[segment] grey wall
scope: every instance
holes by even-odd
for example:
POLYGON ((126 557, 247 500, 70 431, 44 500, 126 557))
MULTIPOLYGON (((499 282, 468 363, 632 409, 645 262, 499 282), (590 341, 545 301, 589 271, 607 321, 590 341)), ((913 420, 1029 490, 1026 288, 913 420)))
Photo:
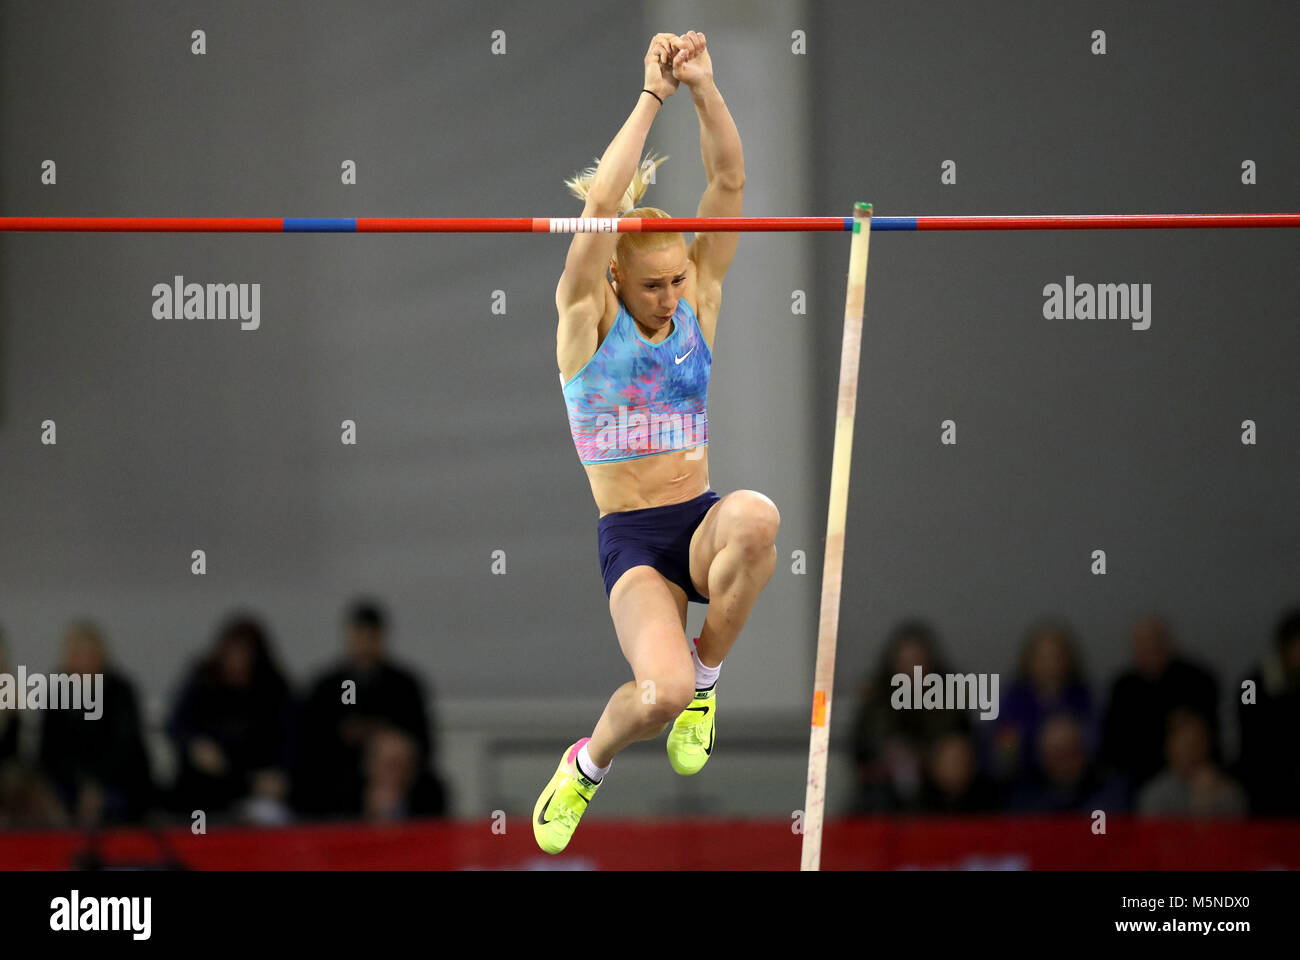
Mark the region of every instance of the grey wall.
MULTIPOLYGON (((1300 457, 1300 403, 1296 375, 1300 234, 1294 230, 872 234, 845 572, 858 589, 845 596, 839 678, 856 677, 874 660, 889 625, 913 610, 931 617, 960 668, 979 671, 1009 669, 1029 619, 1043 612, 1074 622, 1094 681, 1107 680, 1129 654, 1131 622, 1147 610, 1165 613, 1185 647, 1234 682, 1266 647, 1282 605, 1300 603, 1300 525, 1294 500, 1300 457), (1042 288, 1069 275, 1078 281, 1152 284, 1152 326, 1140 332, 1121 320, 1044 320, 1042 288), (940 445, 940 422, 956 420, 958 444, 940 445), (1089 573, 1093 549, 1107 551, 1107 576, 1089 573), (1242 446, 1240 424, 1257 421, 1259 444, 1242 446)), ((819 211, 848 213, 854 200, 870 200, 877 215, 1294 211, 1300 208, 1297 43, 1300 11, 1294 4, 1189 2, 1053 4, 1011 3, 816 5, 809 54, 819 95, 813 102, 819 211), (1089 53, 1094 29, 1107 31, 1108 54, 1089 53), (1245 159, 1258 165, 1258 185, 1240 183, 1245 159), (956 161, 957 184, 940 183, 940 164, 956 161)), ((845 258, 818 260, 817 286, 827 318, 841 301, 845 258)), ((819 464, 830 456, 834 378, 820 379, 819 464)), ((822 358, 838 352, 837 323, 818 326, 822 358)))
MULTIPOLYGON (((82 611, 102 619, 119 658, 159 705, 229 607, 246 603, 268 616, 287 665, 300 680, 338 651, 340 605, 357 590, 375 591, 392 606, 397 654, 426 671, 443 698, 604 698, 630 675, 611 628, 596 553, 596 511, 570 438, 556 378, 554 294, 568 239, 524 236, 211 236, 28 234, 0 238, 5 294, 0 496, 0 618, 20 662, 48 670, 65 620, 82 611), (153 285, 180 274, 188 281, 262 283, 262 328, 243 332, 235 320, 153 320, 153 285), (39 424, 56 420, 58 446, 39 445, 39 424), (342 420, 358 422, 358 446, 339 444, 342 420), (207 550, 208 575, 191 575, 190 552, 207 550), (505 550, 508 575, 491 575, 490 554, 505 550), (505 291, 507 314, 491 313, 495 290, 505 291)), ((604 3, 570 4, 565 17, 531 3, 443 9, 420 4, 224 4, 219 7, 128 3, 109 6, 5 5, 3 210, 30 214, 479 216, 576 214, 582 207, 561 182, 601 153, 637 101, 651 28, 609 17, 604 3), (39 185, 40 163, 58 161, 58 186, 39 185), (207 56, 188 52, 193 28, 207 31, 207 56), (357 161, 358 185, 339 184, 342 161, 357 161), (491 33, 505 30, 506 55, 491 55, 491 33)), ((780 503, 792 544, 805 544, 818 472, 810 469, 808 340, 766 303, 808 273, 805 236, 749 239, 727 285, 714 374, 712 483, 719 491, 756 487, 780 503), (762 389, 755 369, 797 371, 777 390, 762 389), (791 355, 786 367, 762 353, 766 331, 791 355)), ((762 600, 743 656, 730 668, 739 707, 761 711, 804 703, 816 578, 784 576, 762 600)), ((714 33, 720 83, 743 129, 762 131, 808 98, 801 86, 764 75, 746 54, 763 38, 755 26, 714 33)), ((705 186, 696 115, 684 90, 646 145, 673 156, 647 200, 691 216, 705 186)), ((749 152, 751 207, 799 212, 809 201, 781 184, 795 147, 767 152, 756 135, 749 152)))
MULTIPOLYGON (((630 18, 602 3, 455 5, 388 3, 2 4, 0 206, 6 214, 479 216, 577 213, 561 182, 602 150, 635 103, 648 36, 660 29, 703 29, 746 147, 748 215, 849 214, 854 200, 872 200, 877 214, 1258 211, 1298 208, 1295 45, 1300 29, 1295 5, 939 3, 769 5, 746 20, 737 4, 647 5, 630 18), (1088 54, 1094 28, 1107 30, 1109 54, 1088 54), (207 30, 207 56, 188 52, 192 29, 207 30), (44 160, 58 162, 58 186, 39 185, 44 160), (1259 185, 1240 184, 1242 160, 1257 161, 1259 185), (358 185, 339 184, 341 162, 358 163, 358 185), (942 161, 957 161, 958 184, 940 185, 942 161), (494 29, 507 31, 507 55, 489 54, 494 29), (807 32, 807 55, 790 53, 792 30, 807 32)), ((103 620, 119 657, 158 703, 231 605, 249 604, 269 617, 287 665, 299 680, 337 652, 340 604, 357 590, 377 591, 393 607, 398 655, 426 670, 445 699, 603 697, 627 676, 608 618, 595 550, 595 510, 569 437, 555 375, 553 294, 567 240, 524 236, 194 236, 22 235, 0 236, 0 620, 21 663, 47 668, 66 619, 84 611, 103 620), (263 328, 244 333, 234 321, 155 321, 150 288, 178 274, 199 282, 261 282, 263 328), (358 421, 358 446, 337 442, 342 419, 358 421), (43 419, 58 421, 58 446, 38 444, 43 419), (507 551, 509 575, 489 575, 491 550, 507 551), (194 548, 208 550, 208 575, 189 574, 194 548), (507 315, 490 313, 492 291, 506 291, 507 315)), ((1030 617, 1052 611, 1076 622, 1096 678, 1119 666, 1136 613, 1165 610, 1188 649, 1234 675, 1264 647, 1268 626, 1300 582, 1300 528, 1292 502, 1297 459, 1295 231, 873 235, 838 663, 842 695, 876 654, 886 628, 906 612, 931 615, 964 669, 1004 670, 1030 617), (1041 289, 1070 273, 1081 281, 1152 283, 1154 319, 1146 332, 1119 321, 1043 321, 1041 289), (1105 548, 1111 572, 1091 577, 1088 554, 1105 548), (1238 442, 1244 418, 1259 422, 1258 446, 1238 442), (958 445, 940 446, 939 422, 957 421, 958 445)), ((813 647, 848 244, 842 235, 747 235, 728 280, 711 396, 713 486, 764 490, 783 511, 778 571, 727 671, 739 707, 806 709, 813 647), (808 576, 789 573, 795 549, 809 551, 808 576), (792 290, 808 292, 809 315, 790 314, 792 290)), ((703 186, 697 127, 686 95, 668 104, 647 145, 672 155, 647 201, 689 216, 703 186)))

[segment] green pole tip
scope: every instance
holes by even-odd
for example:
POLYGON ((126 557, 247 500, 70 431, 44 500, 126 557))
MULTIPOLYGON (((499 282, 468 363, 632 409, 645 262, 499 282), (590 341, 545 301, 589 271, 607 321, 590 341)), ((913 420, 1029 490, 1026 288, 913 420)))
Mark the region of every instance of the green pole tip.
POLYGON ((873 206, 871 203, 859 201, 855 203, 855 211, 866 213, 873 210, 873 206))

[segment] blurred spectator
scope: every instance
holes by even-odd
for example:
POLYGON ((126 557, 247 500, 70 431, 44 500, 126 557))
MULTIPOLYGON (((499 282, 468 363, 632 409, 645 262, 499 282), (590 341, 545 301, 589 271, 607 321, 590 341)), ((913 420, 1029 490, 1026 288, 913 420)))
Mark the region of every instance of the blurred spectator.
MULTIPOLYGON (((0 707, 0 770, 1 772, 9 761, 18 761, 18 752, 20 716, 19 711, 0 707)), ((2 631, 0 631, 0 674, 14 674, 9 660, 6 642, 2 631)))
MULTIPOLYGON (((62 825, 62 811, 57 799, 47 784, 21 760, 18 749, 19 739, 20 714, 17 710, 0 707, 0 830, 50 827, 62 825)), ((0 673, 12 676, 14 672, 3 633, 0 630, 0 673)))
POLYGON ((1300 607, 1284 612, 1275 629, 1274 648, 1247 679, 1254 683, 1255 703, 1243 703, 1237 694, 1241 736, 1240 758, 1237 770, 1249 794, 1253 813, 1262 816, 1300 816, 1300 750, 1296 743, 1300 730, 1300 607))
POLYGON ((1045 619, 1031 626, 1023 643, 1015 680, 1004 697, 994 731, 994 767, 999 781, 1010 782, 1035 776, 1038 759, 1035 750, 1043 724, 1050 715, 1064 713, 1078 720, 1084 739, 1083 749, 1090 755, 1095 748, 1092 739, 1093 709, 1092 698, 1083 678, 1077 642, 1067 625, 1045 619))
POLYGON ((969 730, 970 722, 967 712, 953 710, 895 709, 891 706, 892 677, 900 673, 912 678, 914 666, 921 666, 922 674, 951 672, 940 657, 937 638, 928 624, 919 620, 908 620, 895 627, 875 669, 863 687, 853 729, 853 753, 858 776, 858 793, 854 806, 856 813, 914 809, 920 799, 924 760, 932 744, 944 734, 969 730))
POLYGON ((372 732, 365 744, 365 783, 362 814, 366 820, 389 821, 412 817, 440 815, 444 812, 440 791, 432 777, 421 772, 419 747, 414 738, 397 728, 380 725, 372 732))
MULTIPOLYGON (((0 830, 37 829, 64 826, 66 820, 62 807, 48 782, 19 756, 19 732, 21 715, 18 710, 0 708, 0 830)), ((0 673, 11 676, 15 673, 2 632, 0 632, 0 673)))
POLYGON ((1247 797, 1240 785, 1219 771, 1211 757, 1209 726, 1204 716, 1191 709, 1177 708, 1170 713, 1167 728, 1167 768, 1145 786, 1139 795, 1138 811, 1145 816, 1243 817, 1247 812, 1247 797))
POLYGON ((918 807, 921 812, 936 814, 964 814, 990 812, 999 807, 999 797, 993 782, 979 770, 977 755, 973 735, 965 732, 950 732, 939 736, 928 748, 918 807))
MULTIPOLYGON (((0 766, 0 830, 48 829, 67 826, 67 818, 62 805, 48 781, 38 770, 19 759, 0 766)), ((6 868, 14 866, 6 863, 6 868)))
POLYGON ((1187 707, 1201 714, 1207 722, 1211 757, 1218 759, 1218 702, 1216 682, 1208 672, 1176 655, 1167 625, 1156 616, 1138 621, 1133 630, 1134 656, 1132 666, 1114 682, 1104 722, 1101 758, 1127 777, 1131 791, 1136 791, 1161 769, 1164 761, 1167 719, 1175 707, 1187 707))
POLYGON ((173 808, 187 815, 194 810, 202 810, 209 816, 277 823, 287 818, 288 771, 290 764, 292 701, 290 689, 274 657, 267 632, 256 617, 237 613, 222 624, 209 653, 191 670, 174 707, 168 729, 178 754, 178 773, 173 789, 173 808))
POLYGON ((355 816, 445 815, 446 803, 442 782, 433 772, 432 737, 424 693, 417 677, 388 659, 385 645, 388 620, 380 607, 371 601, 357 601, 349 610, 345 619, 346 655, 342 661, 325 672, 312 687, 303 710, 301 747, 293 787, 293 807, 306 814, 328 817, 355 816))
POLYGON ((1069 713, 1058 713, 1046 718, 1040 726, 1035 742, 1037 755, 1036 762, 1013 791, 1009 809, 1023 813, 1048 813, 1089 812, 1099 809, 1109 812, 1124 811, 1129 807, 1124 783, 1114 776, 1103 773, 1089 756, 1083 727, 1077 717, 1069 713))
POLYGON ((40 712, 39 762, 72 819, 84 826, 139 820, 155 800, 137 697, 132 683, 110 664, 102 631, 90 620, 78 620, 65 632, 63 654, 56 673, 102 675, 102 715, 91 719, 81 710, 44 710, 40 712))

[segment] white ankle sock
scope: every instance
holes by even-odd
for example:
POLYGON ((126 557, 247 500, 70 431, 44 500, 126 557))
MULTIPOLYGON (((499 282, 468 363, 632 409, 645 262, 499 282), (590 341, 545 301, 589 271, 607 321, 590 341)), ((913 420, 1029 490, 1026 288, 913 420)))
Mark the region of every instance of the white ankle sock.
POLYGON ((595 765, 588 752, 588 744, 584 744, 578 753, 577 764, 581 773, 594 782, 599 782, 608 772, 612 765, 612 761, 601 769, 595 765))
POLYGON ((697 691, 709 689, 716 684, 719 675, 722 662, 713 667, 707 667, 700 661, 696 647, 696 641, 693 641, 691 651, 695 672, 695 686, 697 691))

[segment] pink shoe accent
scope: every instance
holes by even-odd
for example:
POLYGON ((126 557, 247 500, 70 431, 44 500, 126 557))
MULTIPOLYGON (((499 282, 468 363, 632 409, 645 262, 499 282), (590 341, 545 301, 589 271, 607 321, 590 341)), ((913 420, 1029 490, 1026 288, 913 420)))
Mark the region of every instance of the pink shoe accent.
POLYGON ((576 765, 578 754, 583 746, 590 741, 590 737, 579 739, 573 746, 566 757, 566 763, 576 765))

